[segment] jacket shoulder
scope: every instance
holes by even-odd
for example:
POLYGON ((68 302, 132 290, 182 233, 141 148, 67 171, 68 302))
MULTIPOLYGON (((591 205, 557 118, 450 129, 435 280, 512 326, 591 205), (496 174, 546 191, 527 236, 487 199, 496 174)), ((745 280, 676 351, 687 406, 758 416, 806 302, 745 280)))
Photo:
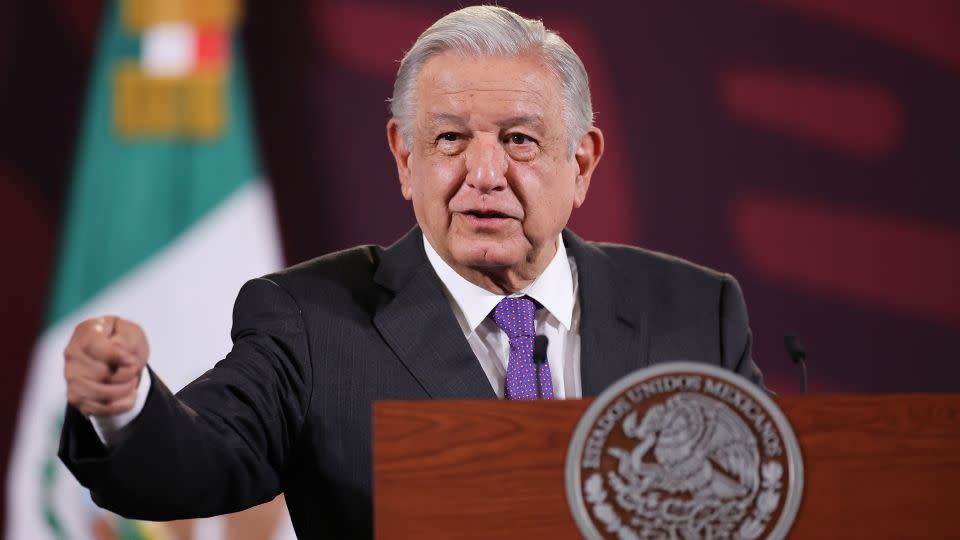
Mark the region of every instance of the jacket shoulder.
POLYGON ((267 276, 285 280, 296 279, 335 279, 341 277, 345 274, 352 275, 358 272, 372 274, 378 266, 383 249, 381 246, 369 245, 362 245, 322 255, 296 264, 267 276))
POLYGON ((620 244, 596 242, 589 242, 592 246, 596 247, 628 281, 651 281, 661 285, 672 283, 683 285, 719 286, 722 281, 730 279, 729 275, 676 256, 652 250, 620 244))
POLYGON ((600 251, 617 273, 618 293, 623 299, 632 298, 637 304, 636 308, 646 310, 657 315, 649 320, 651 331, 658 334, 670 332, 678 325, 703 321, 712 323, 720 314, 724 301, 724 296, 735 290, 739 295, 739 288, 732 276, 689 261, 679 257, 647 249, 614 244, 596 243, 595 247, 600 251))
POLYGON ((294 265, 280 271, 263 276, 288 292, 298 303, 321 304, 342 309, 347 306, 356 306, 371 307, 381 301, 384 291, 374 281, 374 276, 380 264, 383 248, 379 246, 364 245, 320 256, 294 265))

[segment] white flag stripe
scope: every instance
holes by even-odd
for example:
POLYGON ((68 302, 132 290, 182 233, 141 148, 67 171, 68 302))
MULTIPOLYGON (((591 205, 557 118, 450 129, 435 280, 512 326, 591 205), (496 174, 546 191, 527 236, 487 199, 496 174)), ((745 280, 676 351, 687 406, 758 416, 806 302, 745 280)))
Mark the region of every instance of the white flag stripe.
POLYGON ((195 26, 185 23, 164 23, 150 26, 144 31, 142 40, 141 65, 145 73, 158 77, 182 77, 190 73, 196 65, 197 48, 196 43, 197 38, 195 26))
MULTIPOLYGON (((77 322, 96 315, 117 314, 143 325, 151 347, 150 364, 173 390, 177 390, 208 369, 229 350, 232 305, 241 285, 247 280, 282 268, 282 258, 270 190, 261 182, 249 182, 171 244, 92 299, 73 314, 49 328, 38 343, 26 383, 10 465, 7 489, 7 540, 37 539, 37 531, 50 531, 37 507, 46 487, 37 482, 47 461, 55 452, 57 441, 55 419, 61 415, 66 402, 62 352, 77 322)), ((72 489, 53 489, 49 492, 66 504, 55 504, 71 539, 83 540, 75 531, 87 531, 92 509, 85 491, 57 459, 53 482, 60 487, 70 484, 72 489)))

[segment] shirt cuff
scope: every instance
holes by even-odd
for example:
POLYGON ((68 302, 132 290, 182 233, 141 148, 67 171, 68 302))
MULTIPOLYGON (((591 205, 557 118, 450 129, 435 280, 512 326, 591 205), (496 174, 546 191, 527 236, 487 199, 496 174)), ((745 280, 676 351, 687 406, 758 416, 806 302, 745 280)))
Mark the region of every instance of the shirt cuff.
POLYGON ((102 416, 88 416, 98 437, 105 446, 110 447, 117 440, 123 429, 139 415, 143 408, 151 386, 150 370, 144 368, 137 389, 137 395, 133 408, 128 411, 114 415, 102 416))

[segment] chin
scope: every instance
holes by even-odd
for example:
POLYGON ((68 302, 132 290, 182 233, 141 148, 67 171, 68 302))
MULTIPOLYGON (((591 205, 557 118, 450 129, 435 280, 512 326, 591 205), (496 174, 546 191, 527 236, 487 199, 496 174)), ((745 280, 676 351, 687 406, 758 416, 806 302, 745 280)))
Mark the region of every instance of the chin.
POLYGON ((524 260, 524 254, 515 248, 507 246, 500 242, 484 241, 470 242, 454 247, 453 252, 454 259, 469 267, 480 268, 511 267, 516 265, 524 260))

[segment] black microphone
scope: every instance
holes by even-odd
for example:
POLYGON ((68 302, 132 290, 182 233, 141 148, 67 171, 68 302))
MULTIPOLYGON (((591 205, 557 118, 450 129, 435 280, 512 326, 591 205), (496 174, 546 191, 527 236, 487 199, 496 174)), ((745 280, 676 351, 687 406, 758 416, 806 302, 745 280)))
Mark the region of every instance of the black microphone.
POLYGON ((786 335, 784 338, 784 345, 787 352, 795 364, 799 364, 801 371, 801 382, 802 394, 807 394, 807 370, 805 362, 806 353, 802 346, 794 335, 786 335))
POLYGON ((541 367, 546 361, 547 350, 549 341, 545 335, 538 335, 534 338, 532 359, 535 365, 536 387, 537 399, 543 399, 541 379, 541 367))

